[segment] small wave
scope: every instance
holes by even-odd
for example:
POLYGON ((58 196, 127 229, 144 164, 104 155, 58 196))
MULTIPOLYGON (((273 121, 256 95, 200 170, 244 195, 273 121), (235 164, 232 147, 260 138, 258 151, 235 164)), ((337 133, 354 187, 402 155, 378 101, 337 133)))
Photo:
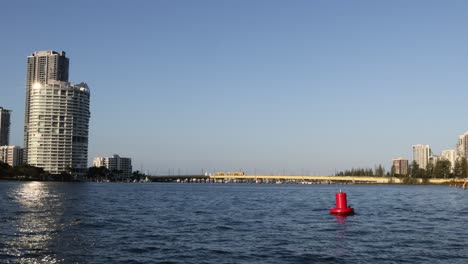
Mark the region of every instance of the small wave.
POLYGON ((198 210, 194 212, 195 214, 202 215, 207 215, 211 214, 211 213, 207 211, 202 211, 198 210))
POLYGON ((233 228, 228 226, 222 225, 224 226, 216 226, 215 229, 220 230, 233 230, 233 228))
POLYGON ((146 253, 150 252, 150 250, 143 248, 129 248, 124 250, 130 253, 146 253))
POLYGON ((339 259, 337 257, 326 255, 322 255, 306 253, 300 255, 294 256, 294 260, 298 262, 296 263, 311 263, 313 260, 313 262, 326 263, 334 263, 338 262, 339 259))
POLYGON ((86 228, 100 228, 107 227, 108 225, 104 223, 96 222, 91 223, 89 222, 81 222, 80 225, 81 227, 86 228))
POLYGON ((14 217, 10 216, 3 216, 0 221, 1 222, 3 223, 8 222, 12 222, 18 220, 14 217))
POLYGON ((228 255, 232 254, 232 252, 222 249, 217 248, 215 249, 208 249, 209 253, 217 254, 220 255, 228 255))

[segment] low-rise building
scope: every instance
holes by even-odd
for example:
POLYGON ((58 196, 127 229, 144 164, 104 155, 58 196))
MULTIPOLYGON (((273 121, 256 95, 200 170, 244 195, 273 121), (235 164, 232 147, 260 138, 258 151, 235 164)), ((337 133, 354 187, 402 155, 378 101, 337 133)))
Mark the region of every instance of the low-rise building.
POLYGON ((98 167, 100 167, 104 166, 105 167, 111 172, 115 175, 122 177, 131 177, 132 175, 132 167, 131 158, 126 158, 118 156, 120 155, 115 154, 111 157, 96 157, 93 162, 93 166, 98 167))
POLYGON ((401 158, 395 158, 397 159, 393 159, 392 166, 393 164, 394 173, 400 175, 408 175, 409 173, 409 163, 407 159, 401 158))
POLYGON ((23 154, 23 150, 21 147, 15 146, 0 146, 0 161, 1 161, 8 164, 13 167, 19 165, 23 163, 23 158, 22 160, 23 154))

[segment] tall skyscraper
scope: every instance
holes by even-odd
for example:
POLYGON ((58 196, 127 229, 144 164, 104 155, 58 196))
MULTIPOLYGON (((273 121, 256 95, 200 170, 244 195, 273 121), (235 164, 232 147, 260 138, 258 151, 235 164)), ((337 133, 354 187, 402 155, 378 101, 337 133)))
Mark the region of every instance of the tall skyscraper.
POLYGON ((68 82, 69 74, 68 75, 69 67, 69 60, 65 55, 65 51, 57 52, 49 50, 50 51, 37 51, 27 58, 26 98, 25 103, 25 115, 24 138, 24 158, 27 159, 29 146, 28 145, 29 137, 30 111, 30 104, 31 91, 34 86, 43 86, 47 84, 52 80, 68 82))
POLYGON ((0 146, 9 145, 10 125, 10 116, 11 110, 7 110, 1 107, 0 108, 0 146))
POLYGON ((42 168, 47 172, 53 174, 59 174, 63 172, 70 172, 77 178, 85 175, 87 167, 89 121, 90 115, 90 92, 86 83, 74 84, 68 82, 68 60, 63 52, 59 53, 52 51, 39 51, 28 57, 28 69, 26 101, 25 136, 25 160, 28 164, 42 168))
POLYGON ((417 163, 421 169, 426 169, 429 159, 431 155, 431 150, 429 145, 423 145, 419 144, 417 145, 413 145, 413 160, 417 162, 417 163))

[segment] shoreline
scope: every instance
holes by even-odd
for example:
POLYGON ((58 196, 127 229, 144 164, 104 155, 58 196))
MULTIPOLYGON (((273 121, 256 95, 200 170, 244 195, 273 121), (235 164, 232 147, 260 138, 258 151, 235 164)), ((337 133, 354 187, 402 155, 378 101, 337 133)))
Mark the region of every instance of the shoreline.
POLYGON ((389 184, 394 185, 445 185, 455 187, 468 188, 468 179, 442 178, 425 179, 405 177, 406 178, 392 177, 370 177, 348 176, 318 176, 268 175, 232 175, 216 176, 194 175, 187 176, 181 175, 175 175, 171 176, 148 176, 143 180, 135 180, 126 178, 110 180, 106 179, 87 179, 76 181, 46 180, 40 179, 20 179, 14 178, 0 179, 0 182, 5 181, 30 181, 53 182, 88 182, 111 183, 138 183, 157 182, 180 183, 208 183, 227 184, 231 183, 248 184, 300 184, 304 185, 329 184, 362 184, 371 185, 380 184, 385 185, 389 184))

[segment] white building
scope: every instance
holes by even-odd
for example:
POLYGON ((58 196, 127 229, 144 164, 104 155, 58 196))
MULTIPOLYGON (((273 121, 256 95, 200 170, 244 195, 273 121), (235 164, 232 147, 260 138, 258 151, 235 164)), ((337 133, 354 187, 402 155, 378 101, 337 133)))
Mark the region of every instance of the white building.
POLYGON ((100 157, 96 157, 93 162, 93 166, 96 167, 106 167, 107 169, 108 165, 108 159, 110 158, 100 157))
POLYGON ((421 169, 426 169, 428 163, 431 156, 431 150, 429 145, 416 144, 418 145, 412 145, 413 151, 413 160, 417 162, 417 163, 421 169))
POLYGON ((19 165, 23 163, 22 156, 23 158, 23 150, 21 147, 15 146, 0 146, 0 161, 1 161, 8 164, 13 167, 19 165))
POLYGON ((456 151, 456 154, 459 158, 460 157, 468 158, 468 131, 458 137, 458 139, 456 151))
POLYGON ((104 166, 105 167, 110 171, 120 176, 125 177, 131 177, 132 175, 132 169, 131 158, 126 158, 118 156, 120 155, 114 154, 113 157, 96 157, 93 162, 93 166, 98 167, 104 166))
POLYGON ((61 81, 68 82, 69 68, 69 61, 64 51, 58 52, 50 50, 46 51, 38 51, 27 57, 26 82, 25 118, 24 131, 24 159, 27 160, 28 147, 29 141, 30 110, 31 98, 31 92, 34 86, 41 85, 45 85, 49 83, 49 81, 61 81))
POLYGON ((451 165, 451 171, 453 171, 454 166, 456 159, 456 151, 454 150, 445 150, 441 152, 440 158, 446 160, 450 161, 451 165))
POLYGON ((76 85, 66 82, 49 80, 47 84, 35 83, 30 91, 29 102, 29 124, 27 125, 28 145, 27 163, 34 166, 42 168, 47 172, 53 174, 59 174, 63 172, 71 172, 77 178, 85 175, 87 170, 88 140, 89 121, 90 115, 89 109, 90 97, 90 92, 87 85, 83 83, 76 85))

